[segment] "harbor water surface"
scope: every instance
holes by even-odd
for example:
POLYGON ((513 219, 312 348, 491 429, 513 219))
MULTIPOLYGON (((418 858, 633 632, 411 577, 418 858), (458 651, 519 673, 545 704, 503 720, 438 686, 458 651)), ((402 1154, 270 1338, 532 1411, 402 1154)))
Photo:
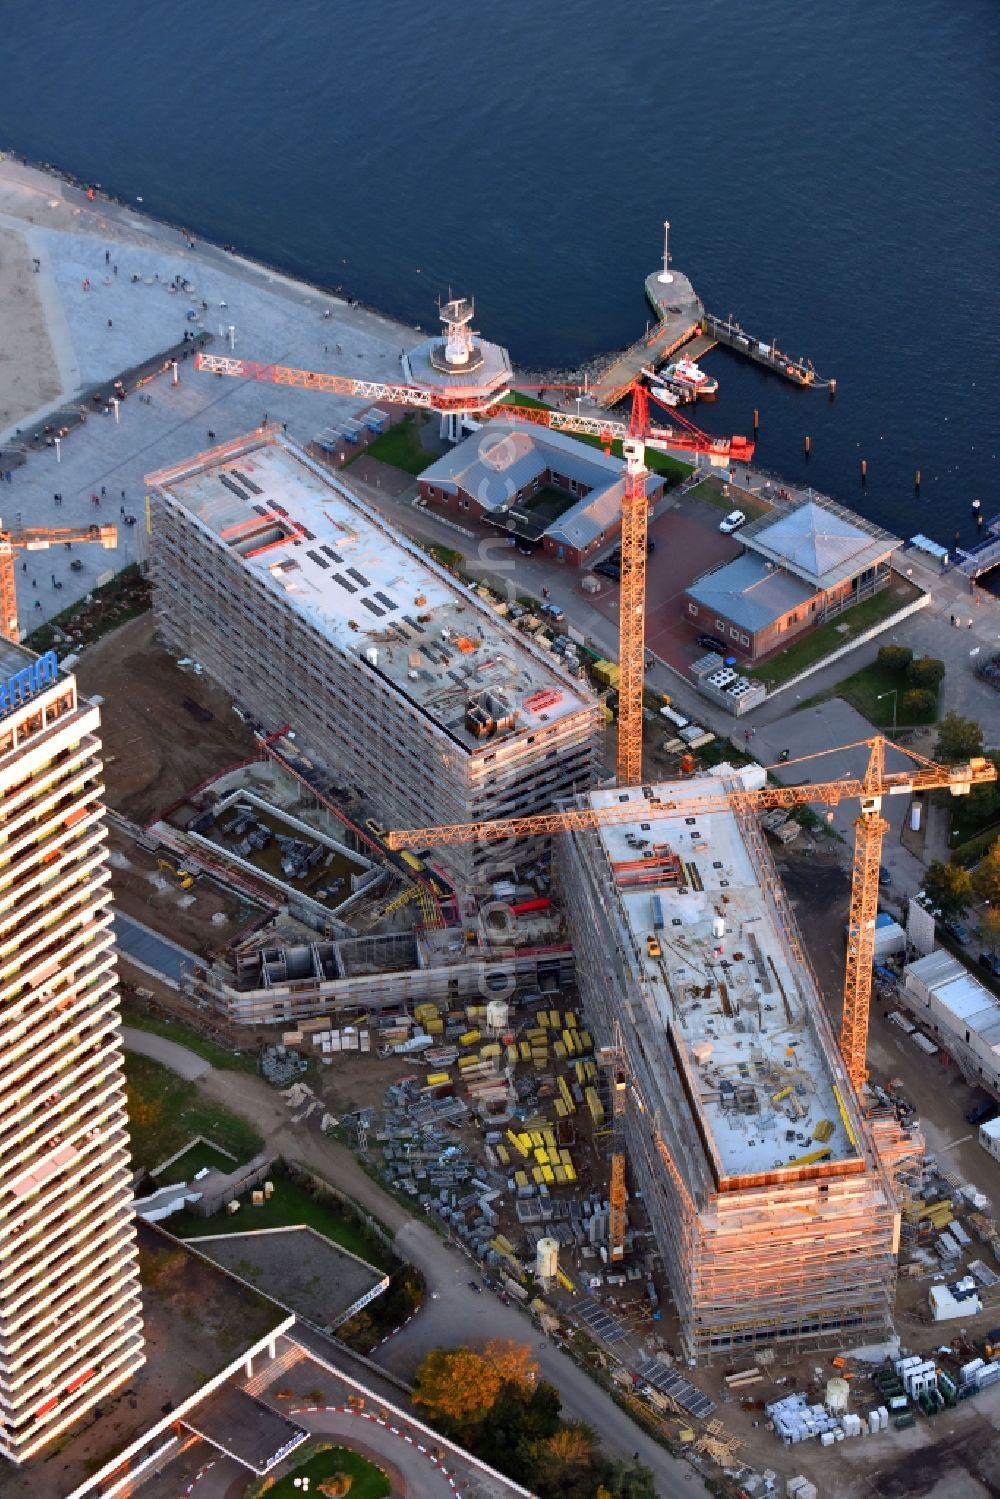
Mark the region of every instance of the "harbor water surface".
POLYGON ((672 220, 672 252, 711 312, 736 315, 750 331, 838 378, 838 397, 796 389, 721 350, 707 356, 722 394, 698 419, 714 431, 750 432, 754 407, 762 413, 758 457, 765 466, 823 488, 906 537, 920 529, 945 542, 974 542, 973 498, 988 517, 1000 509, 995 481, 1000 375, 997 280, 1000 14, 994 0, 848 0, 821 8, 790 0, 700 0, 697 5, 506 2, 501 8, 385 0, 364 7, 333 0, 174 0, 170 7, 7 0, 0 146, 53 164, 174 222, 425 327, 435 324, 434 298, 449 289, 476 296, 480 327, 531 369, 571 368, 633 340, 646 325, 643 280, 660 253, 663 218, 672 220))

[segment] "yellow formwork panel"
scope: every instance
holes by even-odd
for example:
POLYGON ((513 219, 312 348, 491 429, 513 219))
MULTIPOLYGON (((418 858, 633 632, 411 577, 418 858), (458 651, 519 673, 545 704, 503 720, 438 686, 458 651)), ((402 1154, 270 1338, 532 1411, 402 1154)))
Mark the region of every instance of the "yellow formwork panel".
POLYGON ((521 1041, 519 1047, 521 1061, 531 1061, 531 1047, 527 1041, 521 1041))
POLYGON ((481 1048, 480 1055, 483 1060, 499 1058, 501 1051, 500 1043, 489 1043, 481 1048))
POLYGON ((561 1163, 565 1166, 571 1165, 572 1161, 571 1154, 568 1148, 562 1148, 559 1152, 559 1156, 561 1163))
POLYGON ((498 1143, 496 1150, 498 1159, 502 1165, 508 1166, 510 1163, 510 1153, 504 1145, 498 1143))
POLYGON ((542 1147, 544 1143, 544 1139, 540 1130, 532 1130, 530 1133, 531 1146, 536 1149, 542 1147))
POLYGON ((548 1038, 546 1029, 535 1028, 526 1032, 525 1037, 529 1042, 536 1043, 540 1042, 547 1044, 548 1038))
POLYGON ((547 1011, 540 1011, 537 1017, 540 1026, 546 1029, 549 1027, 549 1019, 547 1011))
POLYGON ((548 1185, 554 1184, 555 1178, 553 1167, 546 1165, 541 1168, 542 1176, 544 1183, 548 1185))
POLYGON ((567 1028, 576 1029, 578 1024, 576 1013, 571 1011, 566 1011, 564 1019, 564 1023, 567 1028))
POLYGON ((567 1117, 570 1111, 562 1098, 557 1098, 554 1102, 554 1107, 557 1117, 562 1118, 567 1117))
POLYGON ((603 1124, 605 1119, 605 1111, 595 1088, 591 1086, 586 1089, 585 1096, 587 1104, 595 1123, 599 1126, 603 1124))
POLYGON ((579 1032, 579 1049, 584 1052, 589 1052, 593 1050, 593 1043, 591 1035, 588 1031, 583 1030, 579 1032))
POLYGON ((569 1029, 562 1030, 562 1040, 567 1052, 570 1056, 574 1055, 577 1049, 578 1037, 569 1029))
POLYGON ((536 1185, 542 1185, 544 1181, 542 1167, 536 1166, 532 1170, 532 1176, 536 1185))
POLYGON ((480 1060, 479 1054, 475 1051, 465 1056, 459 1058, 457 1063, 459 1070, 464 1070, 467 1068, 478 1064, 480 1060))
POLYGON ((549 1012, 549 1024, 551 1029, 560 1029, 560 1018, 559 1011, 554 1009, 549 1012))
POLYGON ((477 1028, 466 1032, 459 1036, 458 1041, 458 1045, 464 1047, 472 1046, 478 1043, 481 1039, 481 1033, 477 1028))
POLYGON ((553 1172, 555 1184, 562 1185, 566 1185, 566 1175, 564 1166, 559 1165, 553 1167, 553 1172))
POLYGON ((553 1046, 553 1055, 556 1061, 563 1061, 567 1060, 567 1049, 561 1041, 556 1041, 553 1046))
POLYGON ((444 1029, 444 1020, 440 1017, 432 1017, 423 1022, 424 1028, 428 1035, 437 1036, 443 1035, 444 1029))
POLYGON ((516 1043, 511 1043, 506 1048, 506 1058, 509 1065, 514 1066, 517 1064, 519 1057, 518 1049, 516 1043))
POLYGON ((577 1180, 577 1176, 575 1169, 571 1164, 565 1167, 567 1183, 572 1184, 577 1180))
POLYGON ((450 1081, 450 1075, 448 1071, 427 1074, 426 1081, 427 1086, 439 1086, 446 1084, 450 1081))

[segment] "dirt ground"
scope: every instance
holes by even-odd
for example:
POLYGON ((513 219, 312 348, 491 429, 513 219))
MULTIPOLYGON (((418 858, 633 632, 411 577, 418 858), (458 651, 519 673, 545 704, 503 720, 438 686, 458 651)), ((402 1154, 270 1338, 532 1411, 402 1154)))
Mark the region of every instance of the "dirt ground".
POLYGON ((243 927, 260 914, 260 909, 202 875, 188 892, 181 890, 173 878, 159 869, 156 856, 139 847, 114 825, 110 824, 112 887, 116 909, 204 957, 229 946, 243 927))
POLYGON ((179 670, 175 661, 154 639, 154 616, 149 612, 108 635, 85 651, 75 671, 83 693, 103 695, 102 730, 108 805, 141 825, 149 822, 181 796, 210 777, 255 754, 256 746, 250 731, 234 713, 228 696, 207 678, 179 670), (184 699, 213 715, 205 722, 192 714, 184 699))

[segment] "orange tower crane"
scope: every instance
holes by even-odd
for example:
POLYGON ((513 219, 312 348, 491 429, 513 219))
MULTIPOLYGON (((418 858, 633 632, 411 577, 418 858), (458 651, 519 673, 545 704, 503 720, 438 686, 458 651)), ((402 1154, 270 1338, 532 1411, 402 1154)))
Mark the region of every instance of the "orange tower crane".
POLYGON ((99 543, 107 549, 116 549, 118 542, 117 526, 113 525, 93 525, 65 528, 31 528, 12 531, 0 528, 0 636, 17 644, 21 638, 18 620, 14 556, 15 551, 41 551, 60 544, 81 543, 99 543))
MULTIPOLYGON (((645 443, 707 455, 712 463, 749 462, 755 448, 743 437, 713 438, 670 408, 676 426, 658 428, 650 424, 648 394, 644 384, 633 387, 630 422, 626 424, 602 415, 584 416, 503 400, 488 413, 490 418, 528 421, 535 425, 599 438, 606 446, 621 439, 626 467, 622 502, 619 649, 617 780, 620 785, 635 785, 642 780, 642 735, 645 650, 644 645, 648 506, 646 491, 645 443)), ((424 386, 363 381, 339 375, 201 353, 196 356, 196 367, 209 373, 267 382, 341 396, 351 395, 398 405, 443 411, 461 410, 469 399, 424 386)))
MULTIPOLYGON (((858 1091, 864 1082, 881 846, 887 824, 880 814, 884 797, 942 788, 956 796, 968 794, 973 787, 997 780, 994 763, 979 756, 959 766, 941 766, 908 749, 904 752, 917 763, 911 771, 885 772, 885 738, 878 736, 784 764, 783 768, 845 749, 868 748, 869 758, 865 774, 831 781, 691 795, 675 800, 656 798, 642 800, 642 821, 729 811, 755 814, 774 807, 790 809, 818 802, 832 807, 852 798, 860 801, 853 868, 840 1046, 851 1082, 858 1091)), ((633 801, 605 807, 584 807, 501 820, 391 831, 386 839, 390 848, 401 849, 597 830, 601 827, 635 821, 639 810, 633 801)))

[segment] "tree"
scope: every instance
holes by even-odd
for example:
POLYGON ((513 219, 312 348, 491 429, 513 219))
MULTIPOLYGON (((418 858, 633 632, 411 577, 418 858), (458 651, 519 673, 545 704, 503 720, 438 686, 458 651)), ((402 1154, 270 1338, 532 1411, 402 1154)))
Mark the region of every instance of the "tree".
POLYGON ((896 645, 885 645, 880 648, 877 654, 876 663, 878 667, 891 672, 905 672, 913 659, 913 651, 908 647, 896 645))
POLYGON ((903 718, 913 722, 925 721, 934 717, 937 704, 935 693, 930 689, 914 687, 904 692, 900 700, 900 713, 903 718))
POLYGON ((506 1383, 531 1391, 539 1370, 527 1346, 509 1340, 489 1340, 481 1354, 466 1347, 431 1350, 418 1368, 412 1400, 427 1407, 433 1416, 443 1417, 457 1423, 475 1424, 491 1411, 506 1383))
POLYGON ((989 907, 983 912, 979 919, 980 934, 984 943, 994 954, 1000 944, 1000 908, 989 907))
POLYGON ((1000 839, 996 839, 971 874, 971 886, 976 895, 991 906, 1000 908, 1000 839))
POLYGON ((934 860, 928 867, 924 881, 924 889, 933 904, 941 909, 942 915, 948 918, 961 915, 972 902, 973 894, 970 874, 961 866, 934 860))
POLYGON ((945 675, 945 663, 941 660, 924 656, 911 662, 906 669, 907 680, 912 687, 925 689, 936 693, 945 675))
POLYGON ((981 727, 972 720, 964 718, 953 711, 948 711, 940 721, 938 727, 938 738, 933 757, 944 764, 961 763, 983 752, 983 733, 981 727))
POLYGON ((574 1467, 589 1465, 594 1455, 595 1439, 591 1429, 579 1423, 565 1424, 546 1441, 545 1446, 548 1455, 560 1465, 574 1467))

